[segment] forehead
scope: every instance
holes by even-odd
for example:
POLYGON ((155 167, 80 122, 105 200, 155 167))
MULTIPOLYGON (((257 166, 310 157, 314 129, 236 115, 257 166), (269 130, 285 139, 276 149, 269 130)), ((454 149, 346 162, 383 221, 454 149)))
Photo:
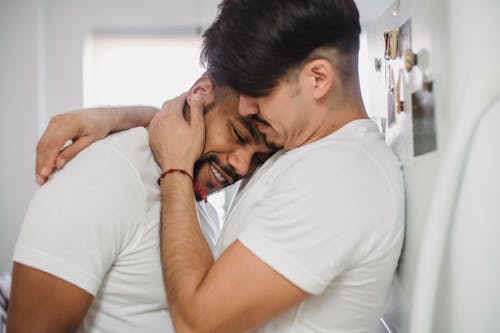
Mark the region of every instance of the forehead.
MULTIPOLYGON (((212 101, 207 104, 211 104, 210 109, 214 109, 214 116, 220 117, 232 122, 235 125, 239 127, 244 127, 249 133, 254 144, 265 146, 267 145, 264 137, 257 129, 255 122, 252 118, 243 116, 239 112, 239 93, 228 87, 215 87, 212 101)), ((275 147, 268 147, 271 149, 275 150, 275 147)))

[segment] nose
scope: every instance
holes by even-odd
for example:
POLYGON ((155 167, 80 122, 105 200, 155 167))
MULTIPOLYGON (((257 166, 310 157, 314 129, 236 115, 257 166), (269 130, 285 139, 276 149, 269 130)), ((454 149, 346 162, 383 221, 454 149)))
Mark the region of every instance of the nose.
POLYGON ((248 116, 253 115, 258 113, 259 111, 258 105, 255 99, 253 98, 242 95, 240 95, 239 102, 239 111, 240 115, 244 116, 248 116))
POLYGON ((235 150, 228 155, 228 163, 238 176, 244 177, 248 174, 253 156, 253 152, 248 149, 242 148, 235 150))

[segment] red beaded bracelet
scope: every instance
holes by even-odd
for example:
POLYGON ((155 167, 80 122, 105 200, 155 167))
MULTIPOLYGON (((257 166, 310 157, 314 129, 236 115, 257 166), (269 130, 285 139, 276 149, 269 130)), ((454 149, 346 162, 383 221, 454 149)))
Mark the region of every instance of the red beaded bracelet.
POLYGON ((204 190, 198 185, 194 183, 194 180, 192 176, 186 171, 182 169, 171 168, 163 172, 159 177, 157 181, 158 185, 160 185, 162 180, 167 174, 177 172, 181 173, 188 176, 191 180, 193 184, 193 188, 196 193, 203 199, 206 204, 207 200, 207 196, 204 190))

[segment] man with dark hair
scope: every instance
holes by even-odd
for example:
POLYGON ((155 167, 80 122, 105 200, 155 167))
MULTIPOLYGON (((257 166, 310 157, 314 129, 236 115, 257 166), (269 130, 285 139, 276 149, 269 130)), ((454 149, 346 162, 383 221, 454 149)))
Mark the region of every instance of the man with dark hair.
POLYGON ((299 71, 300 65, 316 58, 328 58, 345 78, 357 79, 360 25, 358 10, 353 1, 336 0, 332 1, 313 0, 295 1, 278 0, 268 1, 230 1, 222 1, 219 7, 220 11, 216 20, 204 33, 204 46, 202 52, 202 59, 209 69, 212 78, 217 84, 228 85, 245 96, 258 97, 268 95, 280 80, 292 70, 299 71))
MULTIPOLYGON (((352 0, 226 0, 221 3, 218 17, 204 35, 203 57, 210 75, 217 84, 229 86, 240 93, 239 113, 256 119, 259 131, 265 135, 267 141, 284 148, 266 162, 240 190, 227 216, 213 259, 199 234, 187 178, 181 174, 169 174, 162 185, 163 258, 165 282, 174 325, 179 332, 238 332, 256 328, 258 332, 372 332, 380 318, 400 253, 404 234, 404 185, 399 161, 387 146, 376 125, 367 118, 360 91, 357 64, 360 27, 358 10, 352 0), (188 244, 200 244, 185 251, 188 244), (181 229, 184 237, 177 236, 181 229)), ((202 123, 200 105, 192 107, 193 117, 188 125, 177 115, 182 101, 176 101, 171 112, 157 114, 150 129, 152 149, 163 170, 175 167, 190 170, 200 149, 201 138, 196 136, 202 123), (188 137, 192 140, 190 148, 178 144, 188 137)))
MULTIPOLYGON (((230 87, 240 93, 239 113, 254 119, 267 142, 284 148, 273 156, 242 185, 229 211, 213 258, 198 225, 189 176, 178 172, 168 173, 161 182, 162 204, 162 260, 165 284, 174 326, 178 332, 241 332, 255 329, 259 332, 372 332, 380 318, 401 250, 404 232, 404 188, 400 163, 385 143, 375 124, 368 119, 360 92, 357 65, 360 27, 358 10, 352 0, 225 0, 220 4, 218 17, 206 32, 202 56, 210 76, 218 85, 230 87)), ((189 122, 182 117, 183 97, 170 101, 170 108, 157 114, 150 125, 150 146, 162 170, 181 169, 190 173, 203 148, 203 101, 193 100, 189 122)))

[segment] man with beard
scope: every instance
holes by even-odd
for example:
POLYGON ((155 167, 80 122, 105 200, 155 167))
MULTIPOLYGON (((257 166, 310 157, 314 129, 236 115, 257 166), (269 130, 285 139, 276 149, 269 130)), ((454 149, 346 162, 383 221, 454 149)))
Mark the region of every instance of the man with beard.
MULTIPOLYGON (((162 261, 171 316, 178 332, 329 332, 373 332, 382 313, 401 250, 404 234, 404 185, 400 163, 386 144, 376 125, 369 120, 361 96, 358 73, 359 34, 361 30, 358 11, 354 0, 222 0, 216 20, 204 34, 203 58, 210 76, 218 85, 227 86, 240 93, 239 113, 254 120, 268 142, 283 148, 254 173, 239 190, 228 213, 213 257, 199 227, 189 177, 179 173, 166 174, 161 184, 162 206, 162 261)), ((178 98, 154 118, 150 126, 150 145, 161 169, 179 168, 189 173, 203 150, 203 130, 202 103, 193 99, 191 120, 187 123, 182 116, 183 98, 178 98)), ((54 133, 55 142, 63 142, 68 138, 54 133)))
MULTIPOLYGON (((148 131, 141 127, 115 134, 91 146, 52 177, 48 183, 37 190, 29 208, 15 250, 12 289, 8 320, 8 332, 73 332, 78 328, 84 332, 173 332, 167 307, 160 260, 160 191, 158 185, 162 171, 156 163, 148 145, 148 131)), ((201 94, 208 102, 205 106, 207 128, 204 152, 197 163, 193 174, 201 231, 212 248, 219 234, 219 224, 214 209, 203 200, 206 193, 211 193, 232 184, 250 173, 274 151, 266 145, 253 122, 238 115, 238 96, 229 89, 214 87, 206 75, 194 84, 187 96, 187 101, 201 94)), ((113 128, 114 115, 104 127, 113 128)), ((189 110, 185 106, 186 115, 189 119, 189 110)))
MULTIPOLYGON (((226 85, 240 93, 239 113, 255 120, 267 141, 284 148, 258 169, 233 201, 216 248, 215 259, 207 254, 211 251, 200 234, 188 178, 181 174, 168 174, 161 185, 162 201, 162 262, 171 315, 177 332, 309 332, 373 332, 382 314, 402 246, 404 234, 404 185, 400 162, 387 145, 376 124, 369 120, 362 100, 358 78, 359 14, 354 0, 222 0, 217 18, 204 34, 203 56, 209 74, 217 84, 226 85)), ((202 103, 191 104, 192 118, 189 124, 179 115, 183 100, 178 98, 166 112, 157 113, 150 126, 150 147, 163 170, 174 167, 190 171, 202 151, 203 131, 202 103), (180 145, 188 137, 190 145, 180 145)))

